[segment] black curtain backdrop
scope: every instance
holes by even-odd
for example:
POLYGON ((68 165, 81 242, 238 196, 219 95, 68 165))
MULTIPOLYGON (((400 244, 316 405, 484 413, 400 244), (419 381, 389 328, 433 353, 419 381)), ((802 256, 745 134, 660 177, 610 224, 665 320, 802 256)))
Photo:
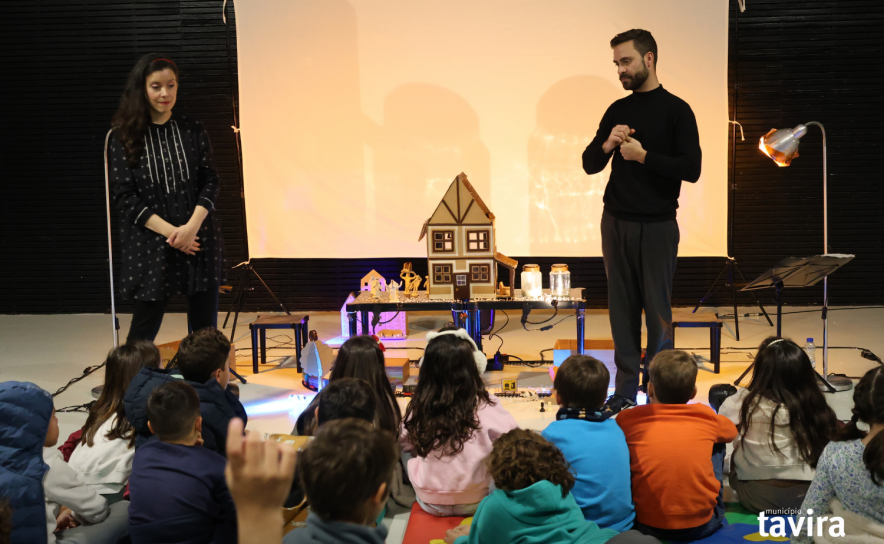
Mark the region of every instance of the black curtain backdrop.
MULTIPOLYGON (((236 91, 230 84, 221 0, 205 1, 177 0, 6 0, 0 8, 0 174, 3 208, 0 214, 0 313, 90 313, 110 311, 102 145, 128 72, 140 54, 158 52, 177 60, 182 82, 176 111, 203 120, 212 138, 222 182, 218 211, 224 230, 229 267, 245 260, 244 237, 231 103, 236 91)), ((768 131, 814 120, 826 125, 828 139, 830 251, 856 254, 856 259, 830 278, 830 304, 883 304, 884 246, 884 181, 878 167, 882 151, 881 105, 884 4, 879 0, 747 0, 747 11, 739 14, 736 0, 731 3, 729 65, 732 113, 735 81, 739 84, 736 107, 747 140, 736 139, 729 213, 734 224, 728 245, 749 279, 786 256, 818 254, 822 248, 822 137, 815 126, 801 142, 801 157, 789 168, 779 168, 757 150, 758 137, 768 131)), ((337 310, 370 268, 395 279, 405 259, 276 259, 255 261, 255 267, 290 310, 337 310)), ((724 265, 724 258, 682 258, 674 279, 674 305, 694 305, 724 265)), ((606 307, 606 282, 601 258, 514 258, 539 263, 545 271, 552 262, 566 261, 572 269, 572 285, 583 286, 591 307, 606 307)), ((822 290, 818 287, 787 292, 788 304, 821 304, 822 290)), ((259 287, 248 298, 247 311, 279 309, 259 287)), ((228 2, 234 75, 236 71, 234 2, 228 2)), ((708 302, 726 306, 732 300, 728 291, 720 288, 708 302)), ((410 258, 419 274, 426 274, 426 260, 410 258)), ((293 217, 292 236, 311 236, 311 230, 299 231, 293 217)), ((183 310, 184 299, 174 299, 170 311, 183 310)), ((241 273, 234 269, 229 283, 236 285, 241 273)), ((131 307, 117 298, 118 312, 131 307)), ((233 297, 227 294, 221 298, 222 309, 233 297)), ((762 301, 770 303, 773 294, 764 292, 762 301)), ((113 234, 119 236, 115 211, 113 234)))

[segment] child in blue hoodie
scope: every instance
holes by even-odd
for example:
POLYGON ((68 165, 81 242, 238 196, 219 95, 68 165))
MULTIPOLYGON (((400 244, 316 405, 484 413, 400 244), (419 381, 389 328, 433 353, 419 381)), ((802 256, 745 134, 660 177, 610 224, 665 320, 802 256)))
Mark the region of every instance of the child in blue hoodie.
POLYGON ((560 407, 555 421, 549 424, 541 435, 559 448, 574 472, 576 481, 571 491, 586 520, 594 521, 601 527, 623 532, 632 528, 635 515, 631 489, 630 455, 624 434, 613 418, 613 413, 603 409, 611 376, 604 364, 592 357, 584 355, 572 355, 565 360, 556 373, 554 384, 557 403, 560 407))
POLYGON ((448 531, 444 540, 450 544, 486 544, 502 542, 520 542, 526 544, 645 544, 658 543, 657 539, 650 539, 632 530, 621 534, 611 529, 602 529, 594 522, 586 520, 570 492, 575 480, 561 451, 537 433, 529 430, 515 429, 498 438, 487 461, 496 489, 480 503, 471 526, 462 526, 448 531))

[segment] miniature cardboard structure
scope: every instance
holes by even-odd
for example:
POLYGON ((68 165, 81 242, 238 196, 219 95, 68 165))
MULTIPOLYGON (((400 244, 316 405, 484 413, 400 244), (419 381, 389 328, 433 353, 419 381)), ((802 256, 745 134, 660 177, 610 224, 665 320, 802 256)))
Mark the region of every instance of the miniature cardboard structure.
POLYGON ((506 259, 504 265, 511 269, 510 277, 514 279, 515 261, 496 252, 495 217, 469 182, 465 174, 461 173, 455 178, 431 217, 424 223, 419 240, 427 237, 429 276, 427 290, 430 299, 452 299, 463 300, 477 298, 494 298, 497 294, 497 282, 496 263, 506 259))
MULTIPOLYGON (((405 311, 399 312, 384 312, 380 314, 379 323, 372 333, 388 340, 406 339, 409 333, 407 325, 407 315, 405 311)), ((400 285, 391 280, 389 287, 384 277, 374 269, 363 277, 360 283, 360 291, 370 291, 373 285, 385 292, 390 292, 390 288, 393 284, 400 285)), ((341 337, 350 338, 348 314, 347 316, 346 306, 354 301, 354 297, 350 294, 341 309, 341 337)), ((374 313, 369 313, 369 328, 374 319, 374 313)), ((397 291, 395 301, 404 294, 397 291)), ((390 300, 394 301, 392 293, 390 300)))
MULTIPOLYGON (((607 339, 586 339, 584 343, 584 354, 595 358, 600 361, 607 367, 610 376, 609 387, 613 387, 617 369, 614 360, 614 345, 613 340, 607 339)), ((553 368, 558 369, 561 365, 569 356, 578 354, 578 343, 576 339, 557 339, 554 345, 553 352, 553 368)), ((555 372, 551 370, 551 377, 554 377, 555 372)))
POLYGON ((300 361, 304 375, 304 379, 309 385, 317 387, 318 391, 324 387, 323 378, 330 370, 334 359, 332 348, 319 341, 315 331, 310 331, 308 343, 303 349, 300 361))

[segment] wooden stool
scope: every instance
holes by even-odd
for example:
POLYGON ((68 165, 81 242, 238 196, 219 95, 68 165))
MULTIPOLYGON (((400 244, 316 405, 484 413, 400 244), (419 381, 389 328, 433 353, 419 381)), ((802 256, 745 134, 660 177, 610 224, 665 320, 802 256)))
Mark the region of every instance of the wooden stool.
POLYGON ((675 349, 675 329, 679 327, 684 328, 710 328, 710 359, 714 368, 714 373, 719 374, 720 370, 721 345, 722 331, 723 324, 716 314, 677 313, 673 315, 673 346, 675 349))
POLYGON ((254 322, 248 325, 251 332, 252 352, 253 372, 257 374, 259 370, 259 341, 260 343, 260 364, 266 364, 266 329, 294 329, 297 366, 297 371, 302 373, 301 358, 302 347, 306 345, 307 339, 309 315, 275 315, 273 316, 258 316, 254 322))

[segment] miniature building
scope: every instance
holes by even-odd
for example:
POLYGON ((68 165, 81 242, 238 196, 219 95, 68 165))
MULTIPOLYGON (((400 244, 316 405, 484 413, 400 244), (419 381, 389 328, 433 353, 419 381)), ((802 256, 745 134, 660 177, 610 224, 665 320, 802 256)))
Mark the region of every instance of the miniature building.
POLYGON ((429 276, 428 297, 438 299, 451 299, 494 298, 496 294, 496 256, 506 257, 496 253, 494 221, 495 217, 469 182, 465 174, 461 172, 452 183, 432 216, 425 222, 419 240, 427 237, 429 276))
POLYGON ((365 291, 370 291, 370 286, 371 278, 373 277, 377 278, 380 283, 381 289, 382 291, 386 291, 386 285, 384 277, 379 273, 373 269, 361 279, 360 286, 360 290, 365 291))

